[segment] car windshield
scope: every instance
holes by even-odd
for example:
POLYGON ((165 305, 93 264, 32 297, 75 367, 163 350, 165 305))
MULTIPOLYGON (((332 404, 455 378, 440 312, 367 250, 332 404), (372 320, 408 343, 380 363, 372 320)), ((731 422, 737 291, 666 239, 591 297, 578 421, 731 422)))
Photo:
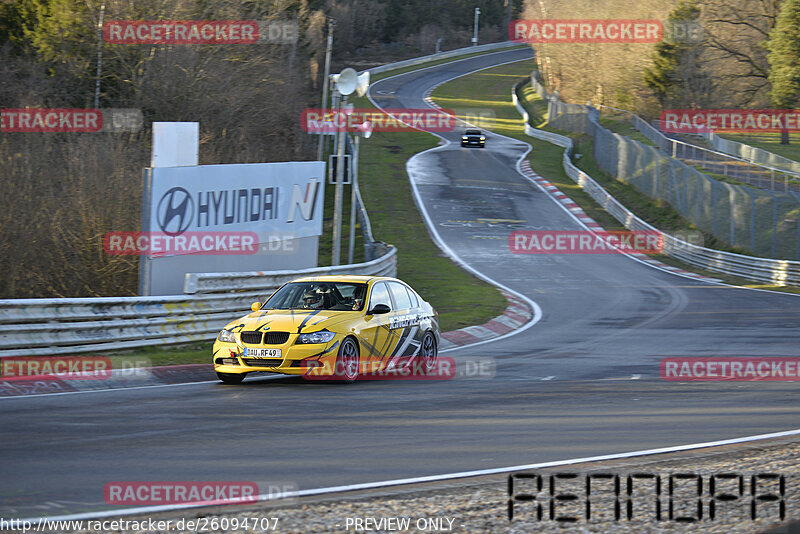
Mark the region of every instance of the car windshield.
POLYGON ((480 135, 481 133, 480 131, 476 130, 468 130, 464 133, 467 135, 480 135))
POLYGON ((359 311, 363 310, 367 284, 343 282, 293 282, 283 286, 272 295, 264 304, 263 309, 308 309, 350 311, 359 311))

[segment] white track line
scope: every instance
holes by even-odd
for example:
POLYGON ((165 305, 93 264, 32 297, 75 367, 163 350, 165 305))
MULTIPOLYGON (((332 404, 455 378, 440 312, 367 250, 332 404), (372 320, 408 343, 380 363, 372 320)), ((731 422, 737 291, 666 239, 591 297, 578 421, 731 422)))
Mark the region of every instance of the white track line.
MULTIPOLYGON (((800 435, 800 429, 708 442, 588 457, 539 463, 435 475, 337 486, 289 492, 276 499, 273 493, 258 495, 258 501, 276 501, 335 493, 374 489, 403 485, 425 483, 481 476, 504 474, 519 471, 628 458, 685 451, 704 448, 738 444, 761 440, 800 435)), ((199 504, 163 505, 141 507, 40 518, 25 519, 19 520, 34 523, 48 521, 58 521, 81 520, 164 512, 203 507, 209 504, 199 504)))

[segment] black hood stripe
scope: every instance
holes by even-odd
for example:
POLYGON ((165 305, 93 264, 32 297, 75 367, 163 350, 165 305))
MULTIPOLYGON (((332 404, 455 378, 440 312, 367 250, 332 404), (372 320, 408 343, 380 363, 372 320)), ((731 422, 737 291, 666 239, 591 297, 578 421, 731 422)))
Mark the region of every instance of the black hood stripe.
POLYGON ((300 332, 301 334, 303 329, 306 325, 311 319, 313 317, 318 314, 324 310, 315 310, 309 313, 309 314, 302 322, 298 327, 298 331, 297 329, 298 335, 300 332))

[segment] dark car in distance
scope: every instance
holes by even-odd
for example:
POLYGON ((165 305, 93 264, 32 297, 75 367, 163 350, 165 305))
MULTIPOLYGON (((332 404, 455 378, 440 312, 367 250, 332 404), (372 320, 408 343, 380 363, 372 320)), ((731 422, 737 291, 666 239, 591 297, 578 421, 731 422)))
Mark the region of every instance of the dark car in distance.
POLYGON ((461 138, 461 147, 470 147, 474 146, 484 148, 486 136, 479 130, 470 129, 465 131, 461 138))

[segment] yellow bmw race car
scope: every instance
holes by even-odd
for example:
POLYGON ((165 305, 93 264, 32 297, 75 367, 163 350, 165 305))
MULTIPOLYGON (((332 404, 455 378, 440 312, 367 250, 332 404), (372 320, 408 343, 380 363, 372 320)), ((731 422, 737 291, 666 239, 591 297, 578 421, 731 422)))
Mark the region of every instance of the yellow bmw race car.
POLYGON ((251 313, 226 325, 219 334, 213 346, 213 362, 218 377, 225 383, 239 383, 250 372, 264 372, 300 375, 313 379, 333 379, 350 382, 360 377, 412 368, 414 372, 423 374, 432 371, 436 365, 440 334, 437 311, 406 284, 396 278, 342 275, 301 278, 285 284, 278 289, 264 302, 253 302, 251 313))

